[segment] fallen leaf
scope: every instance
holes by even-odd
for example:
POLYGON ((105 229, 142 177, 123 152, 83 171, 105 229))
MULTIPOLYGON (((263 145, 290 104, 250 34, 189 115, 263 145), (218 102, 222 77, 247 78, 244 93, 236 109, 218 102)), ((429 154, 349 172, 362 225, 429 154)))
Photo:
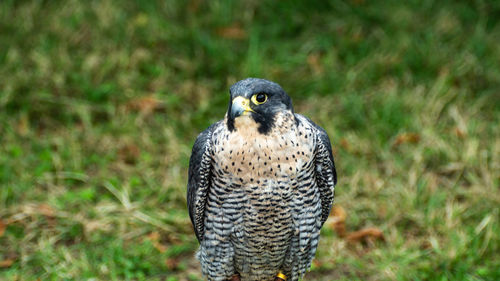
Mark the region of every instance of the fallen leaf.
POLYGON ((87 234, 91 233, 97 230, 110 231, 111 231, 111 226, 108 224, 98 220, 91 220, 87 221, 83 224, 86 235, 87 234))
POLYGON ((167 236, 168 242, 169 244, 178 245, 182 244, 183 243, 181 239, 175 234, 170 234, 167 236))
POLYGON ((423 241, 420 245, 420 249, 425 250, 431 249, 432 247, 431 243, 428 241, 427 240, 423 241))
POLYGON ((39 204, 41 205, 37 205, 35 211, 38 214, 40 214, 46 217, 48 227, 54 227, 57 225, 56 214, 56 210, 51 206, 47 204, 39 204))
POLYGON ((339 143, 341 147, 345 150, 349 152, 350 150, 351 152, 351 146, 349 142, 344 138, 341 138, 339 143))
POLYGON ((392 145, 394 147, 398 146, 405 143, 418 143, 420 140, 420 135, 416 133, 403 133, 399 135, 398 135, 392 145))
POLYGON ((347 232, 346 229, 345 223, 344 222, 340 223, 334 224, 333 228, 335 232, 336 232, 339 237, 345 237, 347 232))
POLYGON ((334 222, 345 222, 347 216, 346 212, 344 208, 338 205, 334 205, 336 206, 333 206, 329 216, 334 222))
POLYGON ((161 253, 165 253, 168 248, 167 246, 162 244, 159 242, 153 242, 153 244, 154 248, 158 250, 161 253))
POLYGON ((216 32, 220 37, 228 39, 244 39, 248 36, 246 32, 241 26, 237 24, 233 24, 232 26, 218 28, 216 32))
POLYGON ((55 213, 55 210, 50 205, 46 204, 42 204, 38 205, 38 212, 43 215, 47 217, 54 217, 55 213))
POLYGON ((178 269, 180 261, 179 258, 168 258, 165 260, 165 264, 167 268, 171 271, 178 269))
POLYGON ((313 259, 313 263, 314 267, 319 268, 324 265, 323 264, 323 263, 317 259, 313 259))
POLYGON ((126 108, 133 111, 137 111, 143 115, 149 115, 154 112, 154 111, 162 108, 163 106, 162 101, 156 98, 152 95, 148 95, 150 96, 145 96, 133 99, 127 103, 126 108))
POLYGON ((336 232, 339 237, 344 237, 346 234, 345 219, 346 221, 346 212, 341 206, 335 205, 332 209, 329 216, 327 225, 336 232))
POLYGON ((158 231, 154 231, 150 233, 146 236, 149 240, 154 241, 158 241, 160 239, 160 235, 158 231))
POLYGON ((307 62, 309 66, 313 71, 316 75, 323 73, 323 68, 320 62, 320 54, 316 53, 311 53, 313 54, 309 54, 307 58, 307 62))
POLYGON ((7 259, 0 261, 0 268, 7 268, 11 266, 14 262, 16 260, 12 259, 7 259))
POLYGON ((118 155, 121 160, 128 164, 135 164, 140 156, 140 152, 139 147, 134 144, 126 144, 121 147, 118 152, 118 155))
POLYGON ((154 231, 147 235, 147 239, 149 239, 152 243, 155 248, 161 253, 164 253, 167 249, 168 248, 167 246, 160 243, 160 236, 159 232, 155 231, 154 231))
POLYGON ((381 240, 384 241, 385 239, 382 231, 377 228, 371 227, 370 228, 366 228, 358 231, 353 232, 347 235, 346 239, 347 241, 352 243, 361 242, 373 242, 377 240, 381 240))
POLYGON ((467 133, 463 130, 458 127, 456 127, 454 131, 456 136, 460 138, 465 138, 467 135, 467 133))
POLYGON ((7 226, 7 224, 0 219, 0 236, 1 238, 4 234, 7 226))
POLYGON ((29 130, 29 120, 27 116, 25 114, 21 116, 16 125, 16 131, 19 135, 24 137, 25 136, 28 134, 29 130))

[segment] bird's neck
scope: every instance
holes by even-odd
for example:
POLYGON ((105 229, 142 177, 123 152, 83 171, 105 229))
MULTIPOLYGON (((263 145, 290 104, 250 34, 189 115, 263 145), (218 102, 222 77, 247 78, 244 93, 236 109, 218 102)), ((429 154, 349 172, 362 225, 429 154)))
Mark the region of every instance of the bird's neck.
MULTIPOLYGON (((296 122, 294 114, 290 111, 283 111, 275 114, 274 119, 269 123, 272 123, 272 127, 268 130, 262 131, 262 124, 256 121, 252 116, 248 115, 240 116, 234 119, 233 126, 233 133, 241 136, 247 138, 253 138, 258 137, 263 135, 270 136, 282 135, 286 133, 295 128, 296 122)), ((227 114, 225 120, 226 124, 228 120, 227 114)))

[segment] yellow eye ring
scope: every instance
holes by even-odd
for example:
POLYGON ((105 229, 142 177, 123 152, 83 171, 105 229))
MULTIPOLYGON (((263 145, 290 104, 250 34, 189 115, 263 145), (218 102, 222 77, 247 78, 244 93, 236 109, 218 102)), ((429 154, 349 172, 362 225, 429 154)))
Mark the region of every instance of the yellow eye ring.
POLYGON ((267 101, 268 97, 266 94, 262 93, 259 93, 252 96, 251 100, 254 104, 259 105, 265 103, 267 101))

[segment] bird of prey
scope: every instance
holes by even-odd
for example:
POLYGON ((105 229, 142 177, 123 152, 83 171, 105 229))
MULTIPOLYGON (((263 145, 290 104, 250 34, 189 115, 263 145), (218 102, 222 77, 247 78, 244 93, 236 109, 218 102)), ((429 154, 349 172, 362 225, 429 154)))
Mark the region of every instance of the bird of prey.
POLYGON ((190 216, 200 247, 196 255, 200 262, 203 275, 211 281, 241 280, 248 281, 299 280, 310 266, 318 245, 321 227, 328 217, 332 205, 337 178, 329 138, 323 129, 304 116, 294 113, 291 99, 278 84, 264 79, 248 78, 231 85, 229 106, 224 119, 212 125, 198 136, 194 144, 190 160, 187 190, 187 202, 190 216))

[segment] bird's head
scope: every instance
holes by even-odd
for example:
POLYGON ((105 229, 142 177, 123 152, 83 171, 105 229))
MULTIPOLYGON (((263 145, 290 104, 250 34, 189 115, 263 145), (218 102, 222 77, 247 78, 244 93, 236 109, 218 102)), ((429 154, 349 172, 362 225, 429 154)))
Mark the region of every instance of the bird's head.
POLYGON ((285 112, 293 113, 293 108, 291 99, 281 87, 276 83, 267 80, 255 78, 248 78, 238 82, 231 86, 230 91, 230 100, 227 113, 227 124, 230 131, 238 129, 235 125, 236 118, 250 118, 257 123, 259 132, 265 134, 269 132, 275 124, 277 114, 285 112))

